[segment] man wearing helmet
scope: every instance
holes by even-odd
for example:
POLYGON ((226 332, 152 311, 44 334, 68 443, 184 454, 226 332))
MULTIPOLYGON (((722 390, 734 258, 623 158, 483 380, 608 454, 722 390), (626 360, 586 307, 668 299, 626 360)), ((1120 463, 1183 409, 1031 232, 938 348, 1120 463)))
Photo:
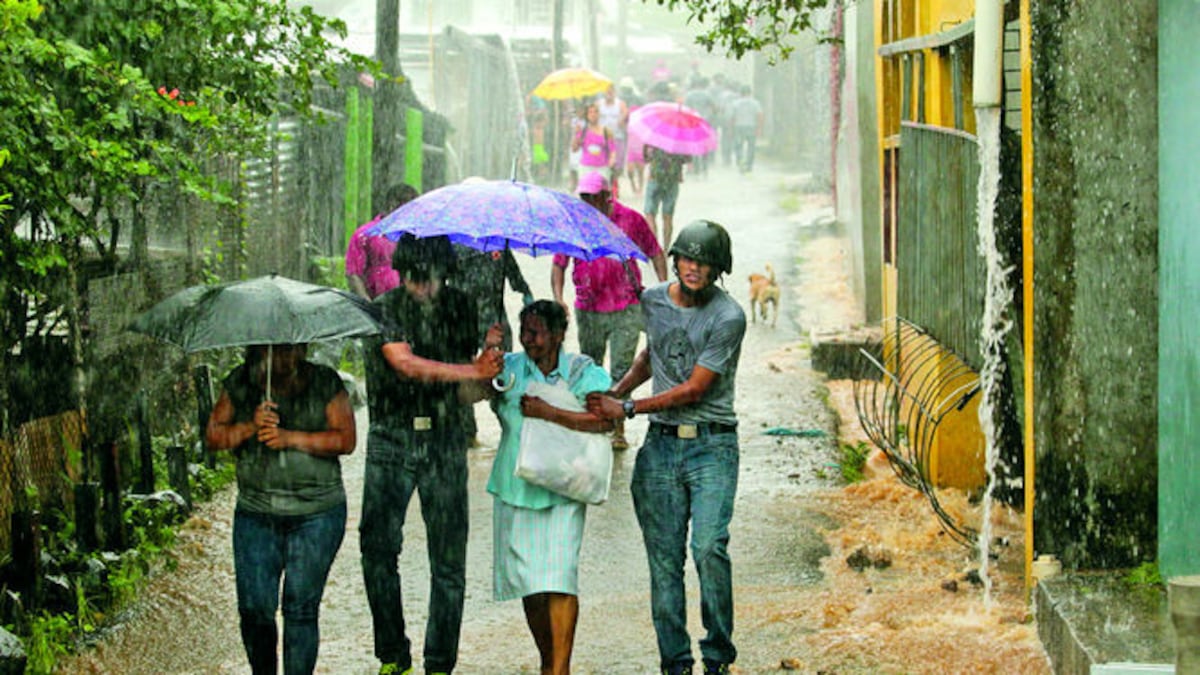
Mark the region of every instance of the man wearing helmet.
POLYGON ((699 641, 705 673, 727 673, 737 654, 731 638, 733 627, 732 572, 727 547, 738 473, 737 419, 733 409, 736 373, 746 321, 743 309, 715 282, 732 269, 731 241, 725 229, 717 223, 700 219, 684 227, 669 250, 677 279, 648 289, 641 298, 649 345, 609 393, 588 395, 588 411, 609 419, 631 418, 638 414, 650 414, 650 428, 636 460, 631 489, 650 567, 653 621, 657 635, 662 673, 673 675, 691 673, 694 660, 687 630, 684 579, 688 527, 699 583, 705 637, 699 641), (623 398, 653 376, 653 395, 636 400, 623 398))

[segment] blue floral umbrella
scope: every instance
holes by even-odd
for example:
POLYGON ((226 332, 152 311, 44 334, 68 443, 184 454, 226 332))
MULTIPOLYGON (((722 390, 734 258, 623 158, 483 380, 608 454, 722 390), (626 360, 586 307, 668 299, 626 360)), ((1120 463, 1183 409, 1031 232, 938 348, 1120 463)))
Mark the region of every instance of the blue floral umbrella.
POLYGON ((634 242, 598 210, 571 194, 508 179, 453 184, 429 192, 403 205, 383 218, 369 233, 398 240, 404 232, 420 237, 445 235, 453 242, 484 251, 498 251, 510 248, 535 256, 560 253, 587 261, 602 257, 648 260, 634 242))

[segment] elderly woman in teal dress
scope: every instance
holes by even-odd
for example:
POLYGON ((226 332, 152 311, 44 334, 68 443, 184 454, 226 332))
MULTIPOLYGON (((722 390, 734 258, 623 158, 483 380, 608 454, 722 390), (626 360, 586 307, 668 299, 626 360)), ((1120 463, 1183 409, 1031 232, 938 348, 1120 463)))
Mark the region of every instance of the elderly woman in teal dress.
POLYGON ((503 392, 490 392, 491 404, 502 425, 502 436, 487 488, 494 498, 494 598, 500 600, 522 598, 526 618, 541 658, 541 673, 568 673, 578 613, 578 564, 587 505, 530 483, 514 474, 524 419, 539 418, 582 432, 610 432, 613 424, 587 413, 564 410, 525 393, 531 383, 565 384, 582 405, 588 393, 607 391, 612 383, 607 372, 586 356, 566 353, 562 348, 568 320, 564 309, 555 302, 541 299, 525 307, 520 314, 520 339, 524 352, 506 354, 503 377, 512 386, 503 392))

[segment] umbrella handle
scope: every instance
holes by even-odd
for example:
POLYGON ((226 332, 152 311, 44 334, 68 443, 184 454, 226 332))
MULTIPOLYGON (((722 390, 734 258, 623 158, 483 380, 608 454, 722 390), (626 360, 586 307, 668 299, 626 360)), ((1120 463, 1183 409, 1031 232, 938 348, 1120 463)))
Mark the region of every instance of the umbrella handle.
POLYGON ((515 384, 515 374, 510 372, 511 373, 507 373, 507 380, 504 376, 504 373, 495 376, 492 380, 492 385, 495 390, 502 393, 511 390, 515 384))
POLYGON ((271 400, 271 393, 272 385, 271 380, 273 357, 273 344, 268 344, 266 377, 265 400, 271 400))

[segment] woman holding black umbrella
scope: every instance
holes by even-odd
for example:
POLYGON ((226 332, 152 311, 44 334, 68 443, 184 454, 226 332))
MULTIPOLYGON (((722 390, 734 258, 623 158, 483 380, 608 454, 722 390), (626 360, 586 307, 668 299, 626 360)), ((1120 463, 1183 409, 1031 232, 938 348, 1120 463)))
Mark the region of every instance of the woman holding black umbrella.
POLYGON ((338 374, 333 369, 306 361, 306 345, 248 346, 245 363, 231 371, 207 424, 206 441, 211 450, 233 449, 237 460, 238 499, 234 517, 233 544, 241 635, 254 674, 277 673, 275 614, 280 605, 280 580, 282 576, 282 612, 284 620, 283 662, 285 674, 311 673, 315 666, 319 643, 318 610, 329 571, 344 536, 347 509, 338 456, 352 452, 356 443, 355 422, 349 398, 338 374))

